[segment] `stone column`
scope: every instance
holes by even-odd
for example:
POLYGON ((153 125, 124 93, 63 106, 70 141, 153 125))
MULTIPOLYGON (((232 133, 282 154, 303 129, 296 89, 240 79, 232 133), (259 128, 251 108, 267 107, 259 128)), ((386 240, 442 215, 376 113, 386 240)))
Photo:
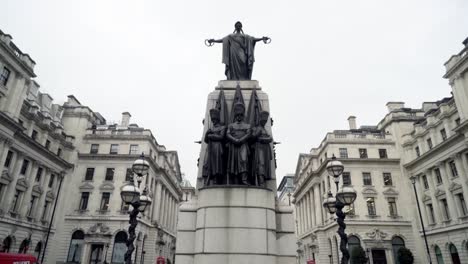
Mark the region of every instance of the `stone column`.
POLYGON ((302 234, 302 229, 303 231, 302 226, 302 201, 300 201, 302 200, 298 201, 297 205, 298 209, 298 228, 299 232, 298 235, 302 234))
POLYGON ((163 197, 162 208, 163 208, 161 212, 162 212, 162 226, 166 228, 167 226, 167 192, 166 188, 163 188, 163 197))
POLYGON ((13 165, 9 165, 14 168, 13 169, 11 175, 13 179, 8 186, 4 196, 4 200, 2 203, 1 208, 3 212, 8 213, 8 212, 10 208, 10 204, 16 191, 16 185, 19 177, 19 173, 22 166, 24 156, 21 152, 17 151, 15 156, 17 156, 16 161, 13 165))
POLYGON ((304 214, 305 212, 304 219, 304 227, 305 232, 307 232, 309 228, 308 220, 309 216, 309 208, 307 196, 307 193, 305 193, 303 197, 304 203, 304 214))
POLYGON ((1 141, 0 146, 0 150, 1 148, 0 155, 0 173, 2 173, 4 169, 4 165, 6 160, 7 154, 10 149, 11 145, 12 147, 13 142, 12 140, 5 138, 1 141))
MULTIPOLYGON (((415 184, 418 196, 420 208, 421 208, 421 212, 423 219, 425 228, 426 226, 427 228, 428 224, 432 224, 433 223, 429 222, 429 218, 428 214, 426 210, 426 205, 423 200, 424 192, 422 186, 422 182, 421 177, 417 177, 416 180, 415 184)), ((417 220, 416 222, 420 223, 419 217, 419 213, 415 211, 415 216, 417 220)), ((436 212, 436 208, 434 202, 434 198, 432 198, 432 202, 434 209, 435 212, 436 212)), ((438 220, 436 214, 434 212, 434 221, 437 222, 438 220)), ((413 192, 413 196, 414 198, 414 194, 413 192)))
POLYGON ((302 235, 305 231, 305 212, 304 195, 301 200, 301 233, 302 235))
MULTIPOLYGON (((432 203, 434 210, 434 219, 436 223, 440 223, 444 220, 443 215, 443 208, 440 207, 440 205, 439 201, 435 195, 436 186, 435 188, 434 183, 434 181, 430 179, 435 177, 433 170, 428 170, 425 172, 429 187, 429 191, 431 198, 432 203)), ((418 179, 420 186, 419 190, 418 191, 418 196, 420 196, 420 200, 424 200, 423 199, 425 192, 424 184, 421 175, 418 179)), ((439 163, 438 166, 440 170, 443 181, 445 184, 448 180, 444 177, 445 173, 445 167, 443 163, 439 163)), ((429 216, 427 215, 427 219, 429 219, 429 216)), ((421 204, 424 204, 425 206, 424 202, 421 204)))
POLYGON ((156 180, 156 184, 155 193, 153 198, 153 202, 152 207, 153 205, 152 217, 151 217, 153 221, 155 220, 159 222, 160 211, 161 197, 161 188, 162 186, 159 180, 156 180))
POLYGON ((317 220, 316 222, 317 216, 317 210, 315 200, 315 195, 313 186, 312 185, 310 190, 311 194, 311 204, 313 209, 312 212, 312 225, 314 229, 317 225, 317 220))
MULTIPOLYGON (((447 201, 450 212, 449 211, 450 219, 453 220, 457 220, 459 216, 457 208, 455 204, 454 198, 449 188, 451 180, 450 182, 448 178, 450 167, 449 162, 445 162, 446 170, 446 180, 447 180, 443 185, 445 190, 446 196, 447 201)), ((454 157, 452 157, 455 162, 456 158, 454 157)), ((457 167, 457 173, 458 171, 458 165, 457 167)))
POLYGON ((315 188, 314 192, 315 194, 315 205, 317 218, 316 219, 316 225, 318 226, 323 224, 322 208, 321 201, 319 186, 320 185, 316 185, 314 186, 315 188))
POLYGON ((179 203, 177 199, 173 201, 175 202, 174 211, 174 231, 177 232, 178 218, 178 213, 179 203))
POLYGON ((27 190, 23 196, 23 203, 21 208, 19 211, 19 213, 21 217, 27 217, 27 212, 30 205, 30 201, 32 197, 32 189, 34 184, 35 176, 39 167, 37 162, 36 161, 32 161, 31 163, 31 167, 27 177, 26 177, 28 184, 29 185, 27 190))
POLYGON ((169 193, 169 199, 168 216, 169 214, 168 221, 168 228, 169 230, 173 230, 173 198, 171 193, 169 193))
MULTIPOLYGON (((43 191, 41 195, 37 204, 37 209, 35 213, 35 218, 36 222, 42 221, 41 220, 42 212, 45 204, 47 189, 47 184, 51 176, 52 172, 49 168, 44 168, 43 175, 40 182, 40 186, 41 186, 43 191)), ((77 208, 71 208, 72 210, 77 208)))

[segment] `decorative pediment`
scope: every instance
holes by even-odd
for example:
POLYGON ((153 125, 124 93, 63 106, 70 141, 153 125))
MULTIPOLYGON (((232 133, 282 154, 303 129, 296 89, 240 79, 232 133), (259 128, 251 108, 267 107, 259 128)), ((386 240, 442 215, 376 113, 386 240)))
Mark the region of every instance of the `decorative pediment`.
POLYGON ((108 191, 113 191, 115 188, 112 182, 104 182, 104 183, 100 185, 99 189, 101 190, 108 191))
POLYGON ((431 197, 425 194, 424 194, 422 198, 423 202, 426 202, 431 200, 431 197))
POLYGON ((96 223, 96 224, 90 227, 87 233, 87 234, 91 234, 95 235, 99 234, 102 235, 111 235, 109 227, 103 223, 96 223))
POLYGON ((3 184, 8 185, 13 179, 9 173, 8 170, 3 170, 2 174, 0 178, 0 182, 3 184))
POLYGON ((452 192, 458 191, 462 191, 462 187, 461 185, 454 182, 453 181, 449 187, 449 190, 452 192))
POLYGON ((42 194, 43 192, 43 188, 39 185, 34 185, 32 189, 33 194, 37 194, 38 196, 42 194))
POLYGON ((399 194, 400 193, 393 188, 390 187, 388 188, 384 191, 383 192, 384 195, 393 196, 395 196, 399 194))
POLYGON ((79 188, 80 190, 85 191, 89 191, 94 189, 94 187, 91 183, 87 182, 83 183, 79 188))
POLYGON ((441 189, 436 189, 435 193, 434 193, 436 197, 438 196, 445 195, 445 191, 439 190, 441 189))
POLYGON ((49 200, 53 200, 55 199, 55 195, 52 191, 48 191, 46 194, 46 199, 49 200))
POLYGON ((364 187, 362 191, 362 194, 367 195, 376 195, 378 194, 375 188, 371 187, 364 187))
POLYGON ((25 178, 22 178, 17 181, 16 189, 17 189, 24 192, 28 189, 29 185, 25 178))
POLYGON ((366 235, 370 238, 378 241, 382 241, 384 239, 388 236, 388 234, 384 232, 377 228, 375 228, 371 231, 366 233, 366 235))

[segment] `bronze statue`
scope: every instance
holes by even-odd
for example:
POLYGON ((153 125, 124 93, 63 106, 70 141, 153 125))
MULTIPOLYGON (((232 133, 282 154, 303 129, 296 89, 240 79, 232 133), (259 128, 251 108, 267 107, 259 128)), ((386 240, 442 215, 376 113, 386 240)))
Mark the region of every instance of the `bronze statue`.
POLYGON ((253 147, 254 155, 253 166, 252 171, 254 178, 254 184, 258 186, 265 186, 265 180, 271 179, 271 167, 272 153, 271 149, 270 144, 273 140, 265 128, 267 122, 269 117, 269 112, 265 111, 260 112, 259 126, 254 127, 252 133, 252 137, 255 143, 253 147))
POLYGON ((207 145, 207 154, 204 166, 203 175, 205 178, 205 185, 210 185, 210 180, 215 184, 225 184, 223 177, 225 172, 224 167, 224 143, 226 127, 220 123, 220 111, 217 109, 210 109, 210 117, 213 124, 213 128, 211 128, 206 132, 204 140, 207 145))
POLYGON ((268 37, 256 38, 243 33, 242 27, 242 23, 238 21, 235 24, 235 29, 233 33, 221 39, 216 40, 212 39, 205 40, 206 46, 211 46, 215 43, 222 43, 223 45, 222 63, 226 65, 225 74, 228 80, 251 80, 254 61, 254 50, 256 42, 262 41, 266 44, 270 43, 271 39, 268 37))
POLYGON ((248 143, 251 133, 251 129, 250 125, 244 122, 245 108, 244 103, 238 102, 234 104, 233 110, 235 117, 235 122, 228 125, 226 137, 228 139, 229 145, 227 165, 227 170, 229 178, 227 183, 241 184, 248 185, 248 178, 249 170, 248 166, 249 156, 250 153, 248 143))

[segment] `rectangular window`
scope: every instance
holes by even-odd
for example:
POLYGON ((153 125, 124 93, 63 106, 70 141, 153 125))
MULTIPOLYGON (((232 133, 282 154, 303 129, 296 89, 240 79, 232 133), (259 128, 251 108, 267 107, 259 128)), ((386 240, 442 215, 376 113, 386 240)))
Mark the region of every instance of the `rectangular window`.
POLYGON ((387 151, 386 149, 379 149, 379 157, 382 159, 388 158, 387 151))
POLYGON ((103 195, 102 196, 100 208, 101 211, 107 211, 109 209, 110 193, 106 192, 105 192, 101 194, 103 195))
POLYGON ((468 213, 466 202, 464 198, 464 197, 463 193, 458 193, 460 194, 456 194, 457 198, 459 202, 460 208, 460 210, 463 216, 466 216, 468 213))
POLYGON ((398 215, 397 211, 397 207, 395 198, 388 198, 388 203, 390 216, 396 216, 398 215))
POLYGON ((415 147, 415 151, 418 158, 420 155, 420 151, 419 147, 415 147))
POLYGON ((348 153, 347 148, 339 148, 339 152, 340 158, 348 158, 348 153))
POLYGON ((442 184, 443 182, 440 170, 439 168, 435 168, 434 170, 436 177, 437 184, 442 184))
POLYGON ((38 132, 35 130, 33 130, 31 136, 31 137, 33 140, 37 140, 38 132))
POLYGON ((5 67, 4 66, 1 74, 0 77, 0 83, 4 86, 6 86, 8 82, 11 72, 8 68, 5 67))
POLYGON ((129 182, 133 181, 133 172, 131 168, 127 168, 126 171, 125 181, 129 182))
POLYGON ((434 209, 432 204, 427 204, 428 211, 429 215, 429 219, 430 223, 435 223, 435 218, 434 209))
POLYGON ((89 194, 91 193, 88 192, 82 192, 80 201, 79 210, 87 210, 88 202, 89 198, 89 194))
POLYGON ((383 178, 385 187, 386 186, 390 186, 394 185, 392 183, 392 178, 391 173, 383 173, 383 178))
POLYGON ((12 151, 8 151, 6 159, 4 165, 4 167, 8 168, 10 166, 13 155, 13 152, 12 151))
POLYGON ((376 214, 376 211, 375 202, 374 198, 367 198, 366 202, 367 204, 368 211, 368 215, 373 216, 377 215, 376 214))
POLYGON ((53 174, 52 173, 49 179, 48 187, 51 188, 53 187, 54 183, 55 175, 53 174))
POLYGON ((91 144, 90 153, 91 154, 97 154, 99 149, 99 144, 91 144))
POLYGON ((57 156, 61 157, 62 153, 62 149, 60 148, 58 148, 57 152, 57 156))
POLYGON ((433 147, 432 139, 430 137, 429 139, 428 137, 427 142, 429 149, 432 149, 433 147))
POLYGON ((94 176, 95 168, 87 168, 86 170, 85 181, 92 181, 94 176))
POLYGON ((29 160, 24 159, 22 165, 20 172, 21 175, 25 175, 27 171, 29 163, 29 160))
POLYGON ((27 216, 30 217, 32 216, 33 210, 35 206, 35 201, 37 197, 35 196, 31 196, 30 204, 29 205, 28 209, 27 216))
POLYGON ((22 193, 20 190, 16 190, 15 194, 11 203, 10 211, 14 213, 18 213, 17 212, 19 206, 22 193))
POLYGON ((440 132, 441 136, 443 141, 447 139, 447 134, 445 129, 441 129, 440 132))
POLYGON ((372 185, 372 181, 371 174, 368 172, 364 172, 362 173, 363 179, 363 185, 371 186, 372 185))
POLYGON ((114 170, 116 169, 112 168, 107 168, 106 171, 105 180, 108 181, 113 181, 114 175, 114 170))
POLYGON ((50 148, 51 141, 50 140, 46 140, 45 144, 45 148, 48 149, 50 148))
POLYGON ((342 176, 343 178, 343 186, 347 186, 352 184, 351 181, 350 172, 343 172, 342 176))
POLYGON ((422 177, 423 185, 425 189, 429 189, 429 186, 426 175, 423 175, 422 177))
POLYGON ((360 158, 368 158, 367 151, 367 149, 359 149, 360 158))
POLYGON ((119 145, 117 144, 111 144, 110 149, 110 154, 118 154, 118 149, 119 145))
POLYGON ((35 181, 35 182, 39 182, 41 180, 43 169, 42 167, 39 167, 36 174, 35 181))
POLYGON ((456 162, 452 160, 452 161, 449 162, 449 164, 451 171, 453 177, 458 177, 458 173, 457 168, 455 163, 456 162))
POLYGON ((444 213, 445 220, 450 220, 450 213, 447 201, 446 199, 441 199, 440 201, 442 205, 444 213))
POLYGON ((45 221, 47 217, 48 213, 48 211, 50 203, 49 201, 46 201, 44 205, 42 214, 41 219, 41 220, 45 221))
POLYGON ((133 154, 134 155, 139 154, 139 152, 138 145, 130 145, 130 149, 129 154, 133 154))

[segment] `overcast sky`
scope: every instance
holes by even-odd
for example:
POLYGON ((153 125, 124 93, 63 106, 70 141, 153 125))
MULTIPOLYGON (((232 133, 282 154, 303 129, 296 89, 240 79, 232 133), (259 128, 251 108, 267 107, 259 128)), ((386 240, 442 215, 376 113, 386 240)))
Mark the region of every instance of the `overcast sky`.
POLYGON ((298 155, 318 146, 328 130, 349 128, 346 120, 349 115, 357 116, 358 125, 375 125, 386 113, 386 101, 404 101, 409 107, 420 107, 422 102, 437 100, 450 95, 448 81, 442 78, 444 71, 443 63, 463 48, 461 43, 468 35, 468 0, 348 0, 264 1, 242 0, 228 1, 212 0, 165 1, 69 0, 1 0, 0 30, 13 36, 15 42, 22 51, 29 54, 37 63, 35 70, 42 92, 47 92, 59 103, 64 102, 67 95, 73 94, 85 105, 100 113, 109 121, 120 121, 123 110, 132 113, 132 122, 151 129, 159 143, 178 152, 182 170, 194 184, 197 172, 196 164, 200 146, 192 143, 202 137, 202 123, 208 94, 224 76, 224 67, 221 63, 221 45, 208 48, 202 42, 208 38, 220 38, 232 32, 234 24, 238 19, 244 23, 244 33, 258 37, 267 36, 273 38, 270 45, 259 43, 255 51, 256 59, 253 76, 270 96, 271 114, 275 121, 273 131, 275 140, 283 143, 277 147, 278 178, 295 170, 298 155))

